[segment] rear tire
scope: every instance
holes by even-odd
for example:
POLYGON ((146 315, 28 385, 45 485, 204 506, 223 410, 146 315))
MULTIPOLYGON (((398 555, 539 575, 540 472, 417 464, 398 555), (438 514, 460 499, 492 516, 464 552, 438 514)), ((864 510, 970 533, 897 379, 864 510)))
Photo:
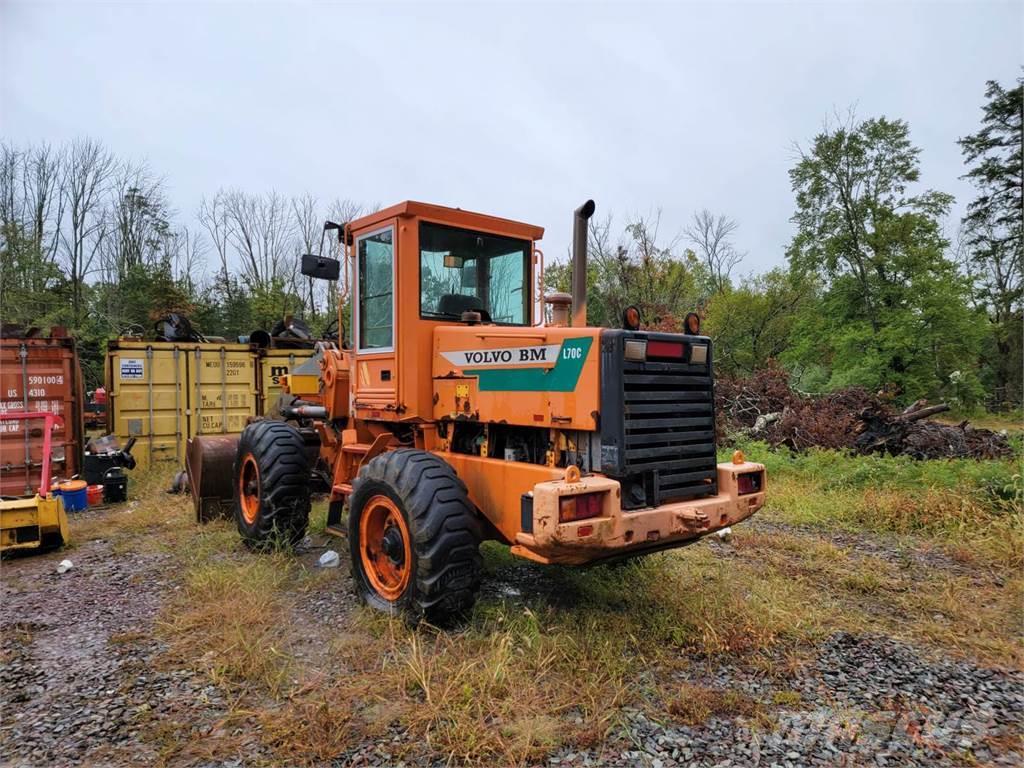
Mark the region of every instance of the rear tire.
POLYGON ((465 488, 450 465, 435 455, 416 449, 398 449, 373 458, 358 474, 349 503, 349 537, 353 577, 357 595, 366 604, 391 615, 404 614, 413 625, 424 619, 436 625, 447 625, 464 616, 473 606, 480 583, 481 558, 478 550, 481 539, 480 524, 465 488))
POLYGON ((271 421, 258 421, 247 426, 241 435, 234 467, 234 515, 239 532, 247 545, 255 550, 265 550, 280 546, 293 546, 301 541, 306 532, 311 505, 310 494, 310 470, 306 455, 305 441, 295 428, 283 422, 271 421))

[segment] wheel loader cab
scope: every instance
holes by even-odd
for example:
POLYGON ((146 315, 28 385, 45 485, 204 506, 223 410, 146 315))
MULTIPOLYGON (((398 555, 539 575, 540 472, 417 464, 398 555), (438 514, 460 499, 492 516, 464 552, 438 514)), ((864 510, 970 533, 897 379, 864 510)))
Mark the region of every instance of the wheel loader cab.
MULTIPOLYGON (((310 446, 319 446, 319 463, 330 468, 327 532, 348 536, 355 588, 363 601, 382 610, 442 621, 463 612, 474 600, 480 577, 479 543, 486 538, 502 541, 518 556, 545 563, 583 564, 683 546, 752 515, 764 503, 765 469, 736 452, 731 463, 716 462, 712 340, 700 334, 699 316, 687 315, 685 334, 642 331, 637 310, 626 311, 622 330, 587 326, 585 292, 587 223, 595 208, 590 200, 574 216, 572 324, 568 322, 569 295, 551 296, 552 322, 544 323, 539 227, 491 216, 409 201, 351 222, 343 229, 353 321, 351 349, 322 351, 319 393, 309 392, 283 415, 294 423, 256 421, 242 434, 235 466, 235 517, 241 534, 254 549, 278 540, 297 541, 305 531, 309 512, 310 446)), ((332 264, 308 256, 303 272, 337 274, 332 264)))
POLYGON ((348 224, 352 273, 352 414, 359 420, 411 423, 433 421, 433 389, 431 379, 431 357, 435 328, 472 323, 508 327, 525 327, 534 323, 535 242, 543 236, 542 228, 485 215, 416 202, 405 202, 348 224))

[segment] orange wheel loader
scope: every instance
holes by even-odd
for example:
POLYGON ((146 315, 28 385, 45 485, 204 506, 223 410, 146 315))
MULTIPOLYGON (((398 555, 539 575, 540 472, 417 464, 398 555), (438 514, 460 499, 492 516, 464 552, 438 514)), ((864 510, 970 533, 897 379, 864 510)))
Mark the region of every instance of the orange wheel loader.
POLYGON ((595 205, 589 200, 574 213, 572 294, 544 295, 540 226, 410 200, 342 225, 327 222, 324 231, 337 230, 344 254, 341 261, 316 255, 303 256, 303 275, 337 281, 344 267, 339 305, 352 302, 351 343, 320 350, 318 377, 300 376, 289 380, 290 402, 273 418, 250 423, 235 446, 194 439, 188 454, 206 488, 193 477, 193 494, 198 510, 213 496, 230 496, 241 537, 255 549, 297 542, 305 535, 314 478, 329 488, 327 531, 348 538, 355 588, 363 601, 380 610, 443 624, 472 607, 481 578, 480 542, 491 538, 509 546, 514 555, 541 563, 584 565, 680 547, 750 516, 765 503, 766 469, 735 454, 731 463, 716 463, 713 346, 692 313, 682 334, 644 331, 635 307, 625 310, 622 328, 588 327, 586 321, 587 226, 595 205))

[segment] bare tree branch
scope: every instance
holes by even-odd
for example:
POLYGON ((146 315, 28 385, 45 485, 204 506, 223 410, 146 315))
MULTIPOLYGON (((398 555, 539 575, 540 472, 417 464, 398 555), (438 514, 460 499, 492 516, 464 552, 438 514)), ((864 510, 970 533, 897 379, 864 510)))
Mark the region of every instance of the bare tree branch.
POLYGON ((733 269, 742 261, 744 255, 736 250, 732 242, 733 236, 738 229, 738 223, 724 215, 715 215, 706 209, 694 213, 690 224, 685 228, 684 233, 689 243, 692 244, 698 257, 703 261, 710 274, 714 290, 718 293, 723 293, 729 283, 733 269))

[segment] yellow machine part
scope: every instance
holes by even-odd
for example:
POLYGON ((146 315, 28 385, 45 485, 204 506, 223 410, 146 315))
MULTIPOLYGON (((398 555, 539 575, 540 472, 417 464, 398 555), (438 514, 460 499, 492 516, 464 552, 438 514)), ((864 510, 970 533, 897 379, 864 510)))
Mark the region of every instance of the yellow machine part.
POLYGON ((187 439, 197 435, 240 434, 250 417, 257 415, 257 360, 252 348, 242 344, 155 342, 118 340, 110 344, 106 364, 106 382, 108 394, 108 428, 124 442, 131 437, 137 438, 133 453, 141 469, 165 462, 183 465, 187 439))
POLYGON ((313 366, 313 374, 301 374, 295 370, 317 355, 316 349, 272 349, 259 352, 258 373, 260 382, 259 393, 259 415, 266 415, 281 393, 283 385, 288 384, 290 393, 299 396, 317 394, 319 390, 319 366, 313 366))
POLYGON ((320 390, 320 383, 319 376, 307 374, 289 374, 287 378, 290 393, 299 397, 305 397, 318 395, 320 390))
POLYGON ((67 518, 60 497, 42 499, 38 495, 29 498, 0 501, 0 551, 46 547, 55 547, 67 544, 69 539, 67 518))

